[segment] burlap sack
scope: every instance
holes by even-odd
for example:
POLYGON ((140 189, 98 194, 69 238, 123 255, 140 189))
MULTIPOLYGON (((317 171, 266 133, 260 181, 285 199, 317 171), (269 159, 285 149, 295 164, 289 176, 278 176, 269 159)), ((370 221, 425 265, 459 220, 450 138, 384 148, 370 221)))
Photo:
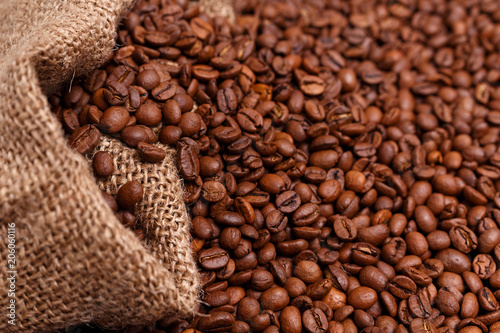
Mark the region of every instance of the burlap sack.
POLYGON ((116 173, 98 186, 112 193, 126 181, 134 179, 141 181, 145 189, 145 198, 136 208, 146 239, 141 243, 132 232, 123 227, 103 201, 98 187, 84 158, 67 147, 61 126, 50 110, 44 93, 53 90, 60 83, 87 72, 101 64, 109 55, 114 45, 117 21, 131 8, 133 0, 0 0, 0 238, 0 273, 0 332, 41 332, 59 330, 79 323, 93 322, 105 327, 120 327, 147 323, 165 316, 188 316, 194 313, 197 302, 199 283, 189 241, 189 223, 182 197, 182 188, 173 161, 174 150, 165 148, 168 154, 162 165, 137 162, 135 152, 112 138, 103 138, 98 148, 109 150, 115 161, 116 173), (10 239, 15 233, 15 263, 8 260, 10 239), (6 307, 15 301, 15 325, 9 324, 7 314, 14 313, 6 307), (13 270, 14 280, 7 280, 13 270))

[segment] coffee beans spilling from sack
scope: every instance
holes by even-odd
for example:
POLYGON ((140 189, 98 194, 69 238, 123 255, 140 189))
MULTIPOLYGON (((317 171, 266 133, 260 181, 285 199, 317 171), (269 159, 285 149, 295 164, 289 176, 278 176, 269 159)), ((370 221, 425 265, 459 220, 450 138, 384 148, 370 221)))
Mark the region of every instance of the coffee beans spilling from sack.
MULTIPOLYGON (((136 150, 143 161, 160 162, 166 153, 155 145, 158 141, 177 148, 177 168, 185 183, 184 201, 190 205, 193 242, 204 290, 198 317, 185 320, 166 318, 157 323, 157 332, 367 332, 500 332, 500 272, 496 270, 500 260, 500 5, 497 1, 316 1, 237 1, 236 25, 229 25, 225 18, 211 18, 196 7, 165 1, 140 1, 127 17, 119 34, 118 48, 109 62, 83 79, 74 81, 70 91, 51 100, 69 135, 69 144, 83 154, 91 153, 102 134, 118 137, 136 150)), ((123 223, 134 227, 133 207, 144 194, 139 182, 128 182, 115 197, 103 195, 123 223)), ((92 156, 96 177, 106 177, 113 173, 113 163, 105 151, 92 156)))

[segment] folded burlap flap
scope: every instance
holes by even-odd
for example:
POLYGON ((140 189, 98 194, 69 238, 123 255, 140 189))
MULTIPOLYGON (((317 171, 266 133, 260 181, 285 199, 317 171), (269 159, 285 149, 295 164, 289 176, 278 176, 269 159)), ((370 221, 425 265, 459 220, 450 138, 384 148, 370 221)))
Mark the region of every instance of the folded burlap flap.
POLYGON ((103 200, 84 158, 67 147, 61 126, 50 110, 44 93, 52 90, 60 83, 87 72, 104 61, 113 49, 117 22, 132 5, 133 0, 18 0, 0 0, 0 234, 3 240, 0 244, 1 259, 0 306, 2 313, 0 332, 52 331, 85 322, 92 322, 108 327, 143 324, 168 315, 188 316, 196 309, 199 283, 190 247, 189 223, 182 197, 182 187, 173 163, 173 150, 165 148, 169 154, 161 166, 135 163, 135 152, 113 139, 103 138, 99 147, 110 151, 116 163, 116 174, 100 186, 112 192, 125 181, 135 179, 143 182, 145 197, 136 209, 147 237, 143 244, 132 233, 120 224, 103 200), (8 262, 8 233, 15 234, 15 262, 8 262), (6 280, 13 270, 14 280, 6 280), (14 301, 15 309, 6 309, 14 301), (8 313, 15 319, 9 323, 8 313))

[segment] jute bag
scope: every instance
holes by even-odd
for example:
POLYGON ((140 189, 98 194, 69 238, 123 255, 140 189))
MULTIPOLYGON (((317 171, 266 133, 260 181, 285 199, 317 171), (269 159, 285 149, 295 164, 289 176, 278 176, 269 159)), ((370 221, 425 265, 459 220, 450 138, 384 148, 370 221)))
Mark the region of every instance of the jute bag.
POLYGON ((60 83, 90 71, 105 61, 114 46, 117 23, 133 5, 133 0, 0 0, 0 235, 1 309, 0 332, 49 332, 81 323, 93 322, 103 327, 121 327, 148 323, 166 316, 190 316, 195 312, 199 293, 199 282, 190 245, 189 222, 182 196, 182 185, 175 168, 174 149, 162 146, 167 152, 167 158, 159 165, 138 162, 135 151, 108 137, 102 137, 97 150, 110 151, 115 163, 115 174, 98 186, 84 157, 68 148, 61 126, 50 110, 45 94, 56 89, 60 83), (119 222, 101 198, 100 188, 114 194, 121 185, 134 178, 143 184, 145 196, 135 209, 146 238, 142 242, 119 222))

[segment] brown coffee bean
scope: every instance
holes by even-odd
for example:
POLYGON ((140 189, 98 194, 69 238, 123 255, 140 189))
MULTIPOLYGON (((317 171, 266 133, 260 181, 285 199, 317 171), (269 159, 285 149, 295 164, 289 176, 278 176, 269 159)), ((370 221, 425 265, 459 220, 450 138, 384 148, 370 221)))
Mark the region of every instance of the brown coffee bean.
POLYGON ((180 175, 184 178, 188 180, 194 180, 198 177, 200 170, 198 155, 198 148, 195 142, 186 141, 177 143, 178 152, 176 160, 180 175))
POLYGON ((294 191, 285 191, 276 198, 276 205, 277 209, 278 209, 284 213, 291 213, 295 211, 299 208, 301 203, 300 198, 296 192, 294 191))
POLYGON ((120 133, 120 138, 128 145, 132 147, 137 147, 137 145, 141 142, 147 142, 148 140, 148 135, 147 133, 142 127, 138 126, 128 126, 123 129, 120 133))
POLYGON ((482 287, 479 291, 477 295, 479 303, 484 310, 489 312, 498 310, 499 309, 499 305, 497 300, 490 289, 486 287, 482 287))
POLYGON ((156 86, 151 92, 152 97, 156 100, 160 102, 164 102, 166 101, 175 95, 177 89, 175 85, 169 82, 165 81, 156 86))
POLYGON ((265 222, 267 227, 271 233, 277 233, 283 230, 284 230, 287 225, 288 221, 288 219, 281 211, 277 210, 274 210, 270 212, 266 218, 265 222))
POLYGON ((272 286, 274 282, 273 275, 269 272, 266 270, 257 269, 253 271, 252 276, 250 283, 253 289, 259 291, 263 291, 267 290, 272 287, 272 286))
POLYGON ((416 293, 417 287, 414 281, 407 277, 402 275, 398 275, 391 280, 388 285, 388 291, 393 295, 401 299, 408 299, 412 295, 416 293))
POLYGON ((289 304, 290 300, 287 291, 283 288, 279 287, 275 287, 267 290, 263 292, 260 298, 260 302, 263 309, 269 309, 273 311, 278 311, 283 309, 289 304))
POLYGON ((440 260, 443 265, 444 269, 448 271, 460 274, 466 271, 471 271, 471 262, 469 258, 464 254, 454 249, 449 248, 438 252, 435 257, 436 259, 440 260))
POLYGON ((132 207, 142 199, 144 193, 142 185, 138 181, 130 181, 121 186, 117 193, 116 198, 119 205, 124 208, 127 209, 132 207))
POLYGON ((303 327, 306 331, 310 333, 319 332, 323 332, 327 330, 328 326, 328 320, 326 316, 323 311, 318 308, 313 307, 313 308, 306 310, 302 315, 302 321, 303 327))
POLYGON ((362 285, 369 287, 373 289, 378 292, 381 292, 386 289, 387 283, 389 282, 389 278, 379 269, 373 266, 366 266, 361 269, 359 275, 359 279, 362 285))
POLYGON ((166 156, 166 154, 165 150, 159 147, 144 142, 140 142, 137 146, 138 153, 139 155, 144 161, 156 163, 161 162, 166 156))
POLYGON ((279 176, 275 174, 270 174, 265 175, 260 179, 259 184, 261 188, 265 191, 270 193, 271 194, 278 194, 284 190, 285 190, 285 181, 279 176))
POLYGON ((215 215, 215 221, 218 223, 226 226, 237 227, 243 226, 245 224, 245 220, 243 216, 240 214, 235 212, 229 211, 221 211, 215 215))
POLYGON ((104 177, 108 177, 112 175, 114 171, 114 166, 112 157, 108 153, 103 151, 99 151, 94 155, 93 160, 93 168, 96 175, 96 176, 106 178, 104 177))
POLYGON ((300 333, 302 330, 302 320, 300 311, 296 307, 292 306, 287 306, 281 311, 280 320, 281 330, 285 333, 300 333))
POLYGON ((435 230, 437 226, 437 222, 435 216, 427 206, 417 206, 415 209, 414 214, 416 223, 420 230, 425 233, 429 233, 435 230))
POLYGON ((345 240, 353 240, 356 238, 357 234, 357 228, 355 224, 350 219, 343 217, 340 216, 334 220, 334 227, 335 233, 340 239, 345 240))
POLYGON ((175 126, 165 126, 161 131, 159 135, 159 139, 161 143, 171 145, 176 145, 179 141, 182 135, 182 131, 179 127, 175 126))
POLYGON ((121 131, 127 124, 129 120, 130 116, 128 112, 125 108, 118 106, 112 106, 104 111, 99 123, 99 127, 101 131, 112 134, 121 131))
POLYGON ((300 261, 295 267, 293 271, 294 276, 298 278, 304 282, 309 284, 313 283, 320 279, 322 274, 321 269, 316 263, 309 261, 300 261))
POLYGON ((460 316, 463 318, 474 318, 478 315, 479 311, 478 300, 475 294, 470 292, 466 294, 465 294, 462 301, 461 308, 460 316))
POLYGON ((202 195, 205 200, 209 202, 218 202, 222 200, 223 200, 227 193, 225 186, 221 183, 217 181, 208 181, 203 183, 202 190, 202 195))
POLYGON ((356 309, 367 309, 371 307, 378 299, 376 291, 371 288, 363 286, 354 289, 348 294, 347 303, 352 306, 356 309))
POLYGON ((192 223, 192 230, 195 236, 202 239, 208 239, 212 238, 214 232, 210 223, 204 218, 200 216, 197 216, 193 218, 192 223))
POLYGON ((134 115, 137 119, 137 123, 148 126, 153 127, 160 123, 162 119, 161 111, 155 104, 151 103, 146 103, 139 106, 139 107, 134 115))
POLYGON ((255 316, 260 313, 260 305, 258 301, 254 298, 250 297, 245 297, 240 302, 239 301, 237 313, 238 311, 238 317, 245 321, 248 321, 255 316))
POLYGON ((211 248, 201 251, 198 257, 198 262, 204 269, 209 270, 218 270, 226 266, 229 260, 229 255, 225 250, 218 248, 211 248))
POLYGON ((474 273, 476 273, 480 279, 489 279, 496 270, 496 264, 493 258, 489 255, 483 254, 478 254, 474 259, 472 263, 472 267, 474 271, 474 273))
POLYGON ((227 312, 214 312, 209 315, 211 316, 205 317, 200 319, 197 324, 197 328, 201 331, 212 332, 216 332, 221 329, 229 331, 235 320, 234 316, 227 312))
POLYGON ((460 308, 460 306, 457 300, 451 292, 442 290, 438 292, 438 296, 436 300, 436 305, 441 312, 445 315, 448 316, 452 316, 459 312, 460 308))
POLYGON ((456 249, 463 253, 468 253, 473 250, 477 247, 477 238, 474 232, 468 228, 464 226, 456 226, 451 228, 449 232, 450 238, 452 243, 456 249))
POLYGON ((433 333, 437 333, 438 331, 435 326, 432 322, 426 319, 418 318, 411 320, 410 327, 410 333, 422 333, 426 332, 433 333))
POLYGON ((315 76, 307 75, 303 77, 302 77, 300 81, 300 88, 304 93, 308 95, 315 96, 322 94, 325 90, 325 82, 320 78, 315 76))
POLYGON ((192 73, 194 77, 201 81, 208 81, 212 79, 216 79, 219 77, 220 73, 215 69, 210 66, 206 65, 194 65, 192 69, 192 73))
POLYGON ((101 191, 101 194, 103 199, 113 212, 117 212, 119 208, 116 199, 111 195, 105 192, 101 191))
POLYGON ((100 132, 95 126, 91 125, 86 125, 79 128, 72 134, 68 140, 68 143, 71 148, 77 151, 81 154, 85 154, 92 150, 96 147, 99 142, 100 136, 100 132))

